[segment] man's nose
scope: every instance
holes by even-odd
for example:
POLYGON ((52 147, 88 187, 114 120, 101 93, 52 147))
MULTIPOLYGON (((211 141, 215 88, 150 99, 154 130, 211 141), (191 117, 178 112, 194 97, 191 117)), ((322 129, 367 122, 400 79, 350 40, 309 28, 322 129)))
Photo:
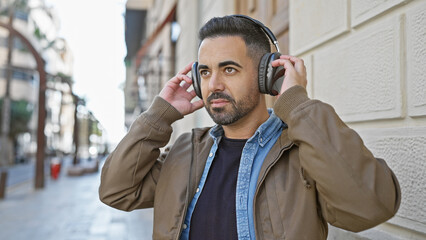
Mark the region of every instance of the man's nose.
POLYGON ((219 74, 215 73, 213 73, 209 80, 209 88, 210 92, 219 92, 224 91, 225 88, 224 87, 223 80, 219 74))

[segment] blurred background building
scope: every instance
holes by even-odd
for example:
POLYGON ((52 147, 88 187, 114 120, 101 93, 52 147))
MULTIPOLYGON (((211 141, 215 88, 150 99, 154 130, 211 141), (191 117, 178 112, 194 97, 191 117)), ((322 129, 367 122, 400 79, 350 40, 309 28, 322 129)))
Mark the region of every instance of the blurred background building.
MULTIPOLYGON (((402 189, 402 203, 397 216, 376 228, 358 234, 345 232, 331 227, 329 239, 426 239, 426 154, 426 26, 426 1, 422 0, 317 0, 311 1, 279 0, 128 0, 126 7, 126 41, 128 53, 125 61, 127 69, 125 89, 124 87, 127 128, 140 113, 146 110, 167 81, 188 63, 197 59, 198 44, 197 31, 210 17, 234 14, 245 14, 258 19, 271 29, 277 37, 283 54, 289 53, 304 59, 308 74, 308 93, 311 97, 330 103, 346 123, 360 133, 366 144, 377 157, 384 158, 397 175, 402 189)), ((176 136, 193 128, 213 124, 205 110, 201 110, 174 124, 173 142, 176 136)), ((268 102, 271 107, 274 99, 269 97, 268 102)))
POLYGON ((73 55, 65 39, 59 37, 60 20, 53 8, 46 5, 43 0, 0 0, 0 114, 1 132, 0 153, 0 168, 20 163, 29 163, 34 162, 37 145, 39 94, 45 94, 46 99, 43 107, 47 110, 44 117, 45 151, 47 157, 55 156, 60 157, 70 154, 77 154, 78 158, 94 157, 106 151, 106 140, 103 135, 103 127, 93 115, 85 106, 85 100, 73 94, 73 55), (39 55, 44 61, 46 76, 45 88, 40 88, 40 73, 34 55, 39 55), (7 26, 20 33, 22 37, 15 36, 11 37, 7 26), (31 51, 27 44, 31 45, 35 52, 31 51))

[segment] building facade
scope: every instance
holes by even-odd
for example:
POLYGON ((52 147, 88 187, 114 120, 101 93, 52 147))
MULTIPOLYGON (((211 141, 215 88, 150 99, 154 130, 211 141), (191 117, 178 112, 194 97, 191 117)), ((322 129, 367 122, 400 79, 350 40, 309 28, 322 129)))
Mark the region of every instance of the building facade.
POLYGON ((356 235, 333 229, 334 239, 348 239, 341 236, 350 236, 354 239, 426 239, 426 188, 422 187, 426 184, 426 73, 426 1, 420 0, 407 1, 401 0, 378 1, 358 0, 336 0, 326 1, 318 0, 309 2, 290 0, 290 53, 302 57, 307 65, 310 96, 331 104, 346 123, 359 132, 366 144, 373 152, 376 157, 384 158, 389 166, 393 169, 400 182, 402 194, 402 202, 396 217, 375 228, 356 235))
MULTIPOLYGON (((78 149, 78 155, 83 157, 92 155, 89 150, 92 149, 92 153, 104 152, 106 139, 102 134, 102 128, 96 119, 85 109, 80 115, 76 106, 79 104, 78 97, 74 95, 72 90, 73 78, 73 55, 65 39, 59 37, 59 18, 54 8, 48 5, 42 0, 24 0, 18 1, 0 0, 0 22, 4 25, 8 25, 10 21, 10 13, 13 12, 12 27, 26 38, 45 62, 44 70, 47 72, 46 89, 39 91, 40 79, 36 61, 33 54, 20 38, 14 35, 11 48, 9 45, 9 31, 4 27, 0 28, 0 108, 3 109, 3 99, 8 98, 11 103, 10 114, 10 124, 6 127, 7 133, 3 134, 0 148, 3 155, 5 151, 9 157, 0 159, 0 166, 5 166, 17 163, 24 163, 34 160, 37 149, 38 108, 39 92, 46 95, 45 103, 46 113, 44 131, 47 157, 75 153, 78 149), (78 128, 79 134, 75 134, 76 119, 81 122, 83 127, 78 128), (85 136, 82 140, 76 139, 76 135, 85 136), (75 145, 79 142, 81 146, 77 149, 75 145), (8 69, 11 69, 11 73, 8 77, 8 69), (3 135, 8 135, 5 140, 3 135)), ((2 110, 0 123, 5 115, 2 110)))
MULTIPOLYGON (((230 1, 198 0, 155 0, 147 10, 145 37, 141 41, 140 47, 136 55, 137 61, 133 78, 139 96, 145 104, 139 109, 146 109, 168 80, 187 64, 197 59, 198 43, 197 34, 200 27, 212 17, 233 14, 245 14, 258 19, 271 29, 278 38, 281 53, 288 53, 303 58, 307 67, 308 79, 307 91, 310 97, 324 101, 334 106, 337 112, 348 125, 358 131, 367 145, 377 157, 384 158, 399 179, 402 191, 402 203, 399 211, 393 219, 372 229, 359 233, 350 233, 330 226, 328 239, 426 239, 426 170, 426 70, 426 0, 315 0, 311 1, 289 0, 238 0, 230 1)), ((204 108, 175 123, 171 143, 179 135, 195 127, 213 125, 204 108)), ((275 98, 268 98, 268 105, 272 105, 275 98)))

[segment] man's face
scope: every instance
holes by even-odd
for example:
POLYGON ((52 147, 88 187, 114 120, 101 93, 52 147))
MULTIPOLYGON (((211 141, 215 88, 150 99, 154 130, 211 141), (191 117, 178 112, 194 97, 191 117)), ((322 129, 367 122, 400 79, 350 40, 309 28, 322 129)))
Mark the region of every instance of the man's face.
POLYGON ((259 105, 260 94, 258 90, 257 70, 257 66, 248 55, 245 43, 241 37, 235 36, 222 36, 224 37, 207 38, 202 41, 199 50, 199 71, 201 79, 201 86, 202 94, 206 109, 215 123, 222 125, 230 125, 245 117, 259 105))

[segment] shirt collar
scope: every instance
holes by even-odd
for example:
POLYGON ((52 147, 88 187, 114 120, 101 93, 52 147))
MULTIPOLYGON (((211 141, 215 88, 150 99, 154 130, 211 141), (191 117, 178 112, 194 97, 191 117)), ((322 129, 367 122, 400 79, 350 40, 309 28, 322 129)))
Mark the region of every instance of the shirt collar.
POLYGON ((218 125, 216 125, 211 129, 209 134, 210 134, 211 137, 215 140, 216 140, 222 136, 223 136, 224 132, 223 128, 221 127, 223 126, 216 124, 218 125))
MULTIPOLYGON (((251 142, 257 139, 259 145, 263 147, 263 146, 269 142, 269 141, 279 129, 282 129, 287 127, 287 125, 283 122, 282 122, 280 118, 275 115, 273 109, 268 109, 269 117, 256 131, 254 134, 247 142, 251 142)), ((219 139, 223 136, 224 132, 223 127, 220 125, 215 125, 210 131, 210 135, 215 141, 219 139)))

